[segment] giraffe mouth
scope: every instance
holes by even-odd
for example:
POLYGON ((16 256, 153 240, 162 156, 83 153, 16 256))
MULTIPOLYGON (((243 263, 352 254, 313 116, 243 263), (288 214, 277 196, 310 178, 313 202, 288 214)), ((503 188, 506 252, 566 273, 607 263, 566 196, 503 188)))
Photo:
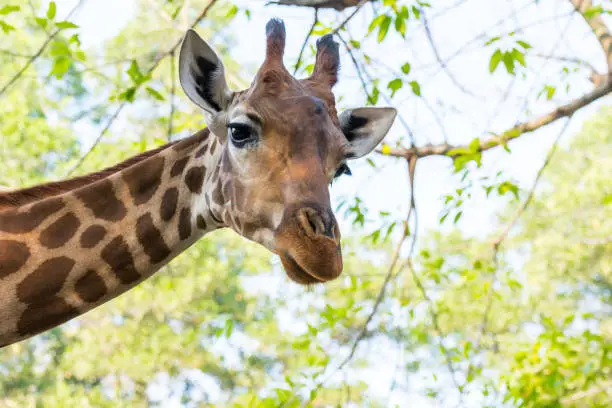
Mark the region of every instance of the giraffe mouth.
POLYGON ((324 283, 325 281, 310 273, 305 269, 299 265, 293 257, 286 251, 280 258, 282 263, 289 278, 295 282, 304 285, 308 285, 320 283, 324 283))
MULTIPOLYGON (((333 280, 338 277, 342 270, 341 250, 338 244, 335 256, 335 261, 328 264, 316 262, 310 269, 307 265, 302 266, 302 263, 287 251, 283 251, 279 256, 286 272, 287 276, 296 283, 304 285, 323 283, 333 280)), ((308 259, 302 259, 302 261, 308 263, 308 259)))

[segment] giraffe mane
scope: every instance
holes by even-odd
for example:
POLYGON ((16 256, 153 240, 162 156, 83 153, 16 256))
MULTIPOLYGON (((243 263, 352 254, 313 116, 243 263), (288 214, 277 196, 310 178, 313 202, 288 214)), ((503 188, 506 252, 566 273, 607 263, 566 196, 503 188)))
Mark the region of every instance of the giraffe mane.
POLYGON ((74 190, 97 181, 108 177, 118 172, 138 163, 176 144, 178 142, 171 142, 155 149, 147 151, 129 158, 124 161, 97 172, 77 177, 70 179, 46 183, 17 190, 11 190, 4 192, 0 189, 0 212, 7 210, 14 209, 40 200, 74 190))

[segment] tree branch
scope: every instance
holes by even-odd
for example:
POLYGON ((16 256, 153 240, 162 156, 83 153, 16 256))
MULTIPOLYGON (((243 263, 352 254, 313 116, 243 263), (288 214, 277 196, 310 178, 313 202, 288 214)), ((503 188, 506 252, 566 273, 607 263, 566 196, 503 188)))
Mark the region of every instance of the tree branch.
MULTIPOLYGON (((274 1, 270 1, 266 4, 290 6, 306 7, 317 8, 331 8, 340 11, 344 10, 344 9, 356 6, 359 2, 356 0, 276 0, 274 1)), ((365 0, 368 1, 375 1, 373 0, 365 0)))
MULTIPOLYGON (((523 135, 534 131, 554 122, 558 119, 571 116, 577 111, 598 99, 611 93, 612 91, 612 81, 608 81, 586 94, 565 105, 562 105, 550 112, 525 122, 520 123, 498 135, 493 136, 480 141, 479 151, 485 151, 504 144, 523 135)), ((375 151, 384 155, 406 158, 413 156, 422 157, 437 155, 455 157, 459 154, 453 151, 456 149, 469 149, 469 145, 453 145, 446 143, 441 144, 420 146, 408 148, 385 146, 384 153, 382 148, 375 151)))
POLYGON ((593 8, 592 0, 569 0, 577 12, 580 13, 595 35, 600 44, 605 56, 608 69, 608 74, 612 74, 612 37, 608 28, 600 14, 596 14, 591 16, 587 16, 587 12, 593 8))

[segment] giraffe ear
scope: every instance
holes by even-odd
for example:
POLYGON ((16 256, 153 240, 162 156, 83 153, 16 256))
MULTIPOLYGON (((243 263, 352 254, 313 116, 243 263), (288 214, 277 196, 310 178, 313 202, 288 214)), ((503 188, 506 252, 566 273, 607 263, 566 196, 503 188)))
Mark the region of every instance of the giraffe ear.
POLYGON ((179 63, 179 77, 182 88, 191 100, 205 111, 207 115, 211 116, 227 108, 231 99, 232 93, 227 84, 225 77, 225 70, 222 61, 215 52, 195 31, 190 29, 186 34, 180 50, 179 63))
POLYGON ((350 143, 352 150, 353 158, 359 158, 371 152, 382 140, 386 135, 392 125, 397 113, 396 108, 384 107, 380 108, 374 107, 365 107, 363 108, 349 109, 341 114, 339 118, 341 128, 345 136, 350 143))

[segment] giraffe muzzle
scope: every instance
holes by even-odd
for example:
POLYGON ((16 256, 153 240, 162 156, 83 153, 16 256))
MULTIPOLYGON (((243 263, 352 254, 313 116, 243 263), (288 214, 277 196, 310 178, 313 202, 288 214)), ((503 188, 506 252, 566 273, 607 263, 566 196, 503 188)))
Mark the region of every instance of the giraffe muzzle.
POLYGON ((309 284, 326 282, 335 279, 341 274, 343 266, 340 242, 340 234, 337 222, 330 209, 317 205, 307 205, 294 207, 293 211, 287 211, 276 233, 277 251, 289 278, 300 284, 309 284))

